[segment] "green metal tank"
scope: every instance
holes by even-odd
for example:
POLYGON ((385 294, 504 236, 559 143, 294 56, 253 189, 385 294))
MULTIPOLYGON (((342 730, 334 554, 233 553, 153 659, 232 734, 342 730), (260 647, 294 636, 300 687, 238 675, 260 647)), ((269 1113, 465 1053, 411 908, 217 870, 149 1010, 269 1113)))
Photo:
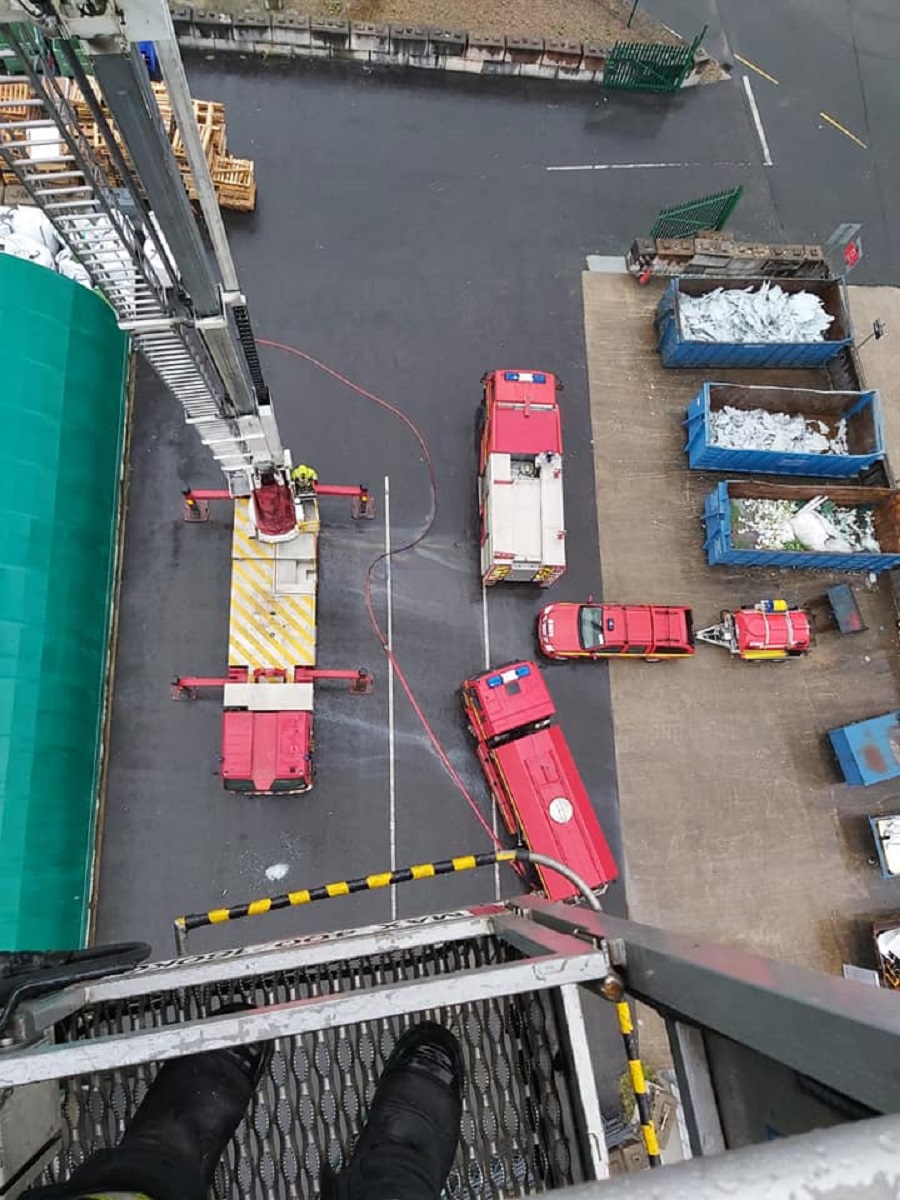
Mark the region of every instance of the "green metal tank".
POLYGON ((0 603, 0 949, 71 947, 84 944, 88 925, 109 650, 126 409, 127 341, 104 298, 40 266, 0 253, 0 603))

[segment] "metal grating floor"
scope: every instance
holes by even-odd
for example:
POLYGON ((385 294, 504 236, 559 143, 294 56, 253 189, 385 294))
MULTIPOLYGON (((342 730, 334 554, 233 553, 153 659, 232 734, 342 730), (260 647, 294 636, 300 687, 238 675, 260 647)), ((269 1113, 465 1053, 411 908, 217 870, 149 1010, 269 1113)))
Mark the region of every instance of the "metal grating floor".
MULTIPOLYGON (((461 1040, 467 1075, 460 1150, 445 1191, 452 1200, 474 1200, 530 1194, 583 1181, 553 993, 540 992, 432 1010, 419 1014, 448 1024, 461 1040)), ((254 1104, 219 1168, 214 1195, 222 1200, 274 1200, 317 1196, 320 1167, 326 1159, 338 1168, 354 1142, 381 1069, 397 1037, 414 1018, 399 1018, 328 1030, 309 1037, 277 1041, 272 1063, 254 1104)), ((215 1012, 219 1004, 240 997, 268 1004, 487 966, 514 956, 503 942, 485 937, 364 959, 152 995, 84 1010, 56 1027, 57 1041, 77 1040, 198 1018, 215 1012)), ((47 1174, 46 1181, 65 1178, 95 1149, 116 1143, 157 1068, 150 1064, 132 1070, 63 1081, 63 1149, 47 1174)))

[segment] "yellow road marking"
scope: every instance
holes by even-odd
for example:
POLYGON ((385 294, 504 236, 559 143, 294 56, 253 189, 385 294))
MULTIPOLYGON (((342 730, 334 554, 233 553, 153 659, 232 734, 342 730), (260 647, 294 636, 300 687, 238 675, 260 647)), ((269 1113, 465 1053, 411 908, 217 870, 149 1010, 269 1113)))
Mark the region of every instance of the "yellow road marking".
POLYGON ((868 148, 867 144, 858 137, 833 117, 824 111, 820 111, 819 116, 864 150, 868 148))
POLYGON ((735 59, 745 66, 770 82, 774 85, 779 86, 779 80, 764 70, 756 64, 740 55, 736 53, 734 55, 735 59))

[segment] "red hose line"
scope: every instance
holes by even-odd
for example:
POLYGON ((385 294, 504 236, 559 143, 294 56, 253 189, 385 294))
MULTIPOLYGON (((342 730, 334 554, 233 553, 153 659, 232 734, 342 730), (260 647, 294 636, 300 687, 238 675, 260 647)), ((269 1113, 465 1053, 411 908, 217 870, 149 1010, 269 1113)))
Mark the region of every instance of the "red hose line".
POLYGON ((417 441, 427 470, 429 489, 429 512, 422 529, 407 543, 377 555, 367 567, 364 591, 365 605, 371 625, 394 672, 411 706, 445 769, 492 843, 502 849, 502 845, 450 760, 431 724, 417 700, 404 672, 391 648, 376 614, 372 599, 372 584, 375 570, 385 560, 415 548, 427 537, 434 525, 437 509, 437 489, 433 460, 427 442, 412 419, 400 409, 299 348, 274 340, 258 338, 258 344, 286 352, 310 364, 359 395, 371 401, 402 422, 417 441))

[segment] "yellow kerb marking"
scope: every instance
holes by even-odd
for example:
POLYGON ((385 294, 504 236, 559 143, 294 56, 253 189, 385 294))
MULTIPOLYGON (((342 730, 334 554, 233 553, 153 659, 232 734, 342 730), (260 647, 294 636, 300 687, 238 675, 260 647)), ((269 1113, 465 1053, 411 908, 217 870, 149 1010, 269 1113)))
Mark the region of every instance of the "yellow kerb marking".
POLYGON ((418 880, 435 876, 434 864, 429 863, 411 866, 411 871, 413 879, 418 880))
POLYGON ((828 123, 842 133, 862 149, 868 149, 868 145, 833 117, 824 111, 820 111, 819 115, 828 123))
POLYGON ((734 54, 735 59, 748 68, 767 80, 774 85, 779 86, 779 80, 767 72, 750 60, 738 54, 734 54))
POLYGON ((349 894, 349 884, 345 881, 341 881, 326 885, 326 890, 329 897, 345 896, 349 894))

